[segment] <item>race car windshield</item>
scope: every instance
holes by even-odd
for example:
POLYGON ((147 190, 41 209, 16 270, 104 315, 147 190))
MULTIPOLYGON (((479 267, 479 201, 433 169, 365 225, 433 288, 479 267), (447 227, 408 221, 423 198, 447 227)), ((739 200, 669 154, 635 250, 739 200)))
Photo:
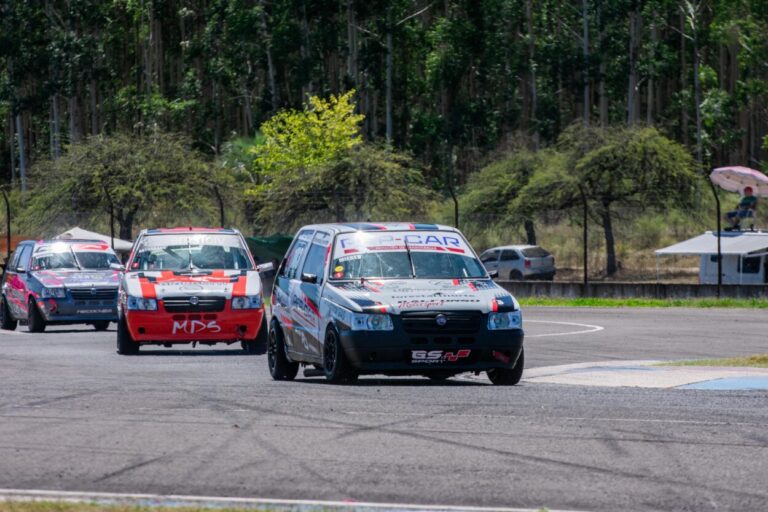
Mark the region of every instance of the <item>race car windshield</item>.
POLYGON ((482 278, 487 277, 484 267, 475 257, 464 240, 454 232, 430 232, 424 233, 402 232, 377 232, 375 233, 356 233, 344 234, 337 237, 331 269, 331 279, 338 280, 366 278, 419 278, 449 279, 482 278))
POLYGON ((58 252, 41 254, 33 258, 31 268, 33 270, 48 270, 71 269, 79 269, 78 265, 72 252, 68 251, 69 252, 58 252))
POLYGON ((253 269, 252 264, 247 252, 239 237, 235 235, 203 234, 193 234, 187 235, 175 234, 147 235, 139 247, 130 266, 130 270, 169 270, 178 271, 199 269, 204 270, 228 270, 253 269))
POLYGON ((75 255, 79 263, 81 268, 91 270, 106 270, 110 269, 110 264, 114 263, 119 264, 120 262, 115 254, 108 252, 75 251, 75 255))

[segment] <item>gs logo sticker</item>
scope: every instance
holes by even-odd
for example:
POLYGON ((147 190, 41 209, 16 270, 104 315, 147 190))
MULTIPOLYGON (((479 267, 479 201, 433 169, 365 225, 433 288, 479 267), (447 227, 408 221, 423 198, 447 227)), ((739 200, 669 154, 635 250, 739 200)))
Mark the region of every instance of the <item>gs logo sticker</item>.
POLYGON ((468 358, 471 353, 471 349, 461 349, 455 352, 439 350, 411 350, 411 362, 415 364, 431 364, 449 362, 457 362, 458 360, 468 358))

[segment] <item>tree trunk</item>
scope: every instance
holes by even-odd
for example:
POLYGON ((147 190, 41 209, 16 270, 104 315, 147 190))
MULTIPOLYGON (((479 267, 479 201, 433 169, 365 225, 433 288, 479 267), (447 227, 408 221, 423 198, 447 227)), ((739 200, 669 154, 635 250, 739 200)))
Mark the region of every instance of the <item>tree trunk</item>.
POLYGON ((131 209, 126 212, 121 208, 117 210, 116 217, 119 227, 119 238, 126 240, 132 240, 133 225, 137 211, 136 209, 131 209))
POLYGON ((600 25, 599 38, 599 49, 600 53, 598 93, 599 97, 599 106, 600 126, 603 128, 607 127, 609 121, 608 116, 608 101, 606 89, 605 79, 607 71, 607 66, 606 62, 607 58, 605 50, 605 30, 603 26, 604 24, 602 20, 602 11, 599 7, 598 16, 598 20, 600 25))
POLYGON ((386 102, 385 106, 386 112, 386 141, 387 145, 392 145, 392 126, 393 122, 392 115, 392 82, 393 52, 392 31, 391 22, 386 35, 386 102))
POLYGON ((51 142, 51 150, 54 159, 59 158, 61 154, 61 133, 60 122, 59 99, 59 94, 57 92, 52 95, 51 101, 52 107, 52 119, 51 142))
POLYGON ((629 73, 628 84, 627 107, 627 123, 630 127, 635 124, 637 120, 638 100, 638 80, 637 63, 639 44, 639 35, 640 15, 636 10, 632 10, 629 14, 629 73))
POLYGON ((347 74, 352 85, 355 89, 358 84, 358 49, 357 36, 356 15, 353 0, 347 0, 347 43, 348 49, 347 70, 347 74))
POLYGON ((534 222, 530 219, 526 219, 524 222, 524 227, 526 234, 527 244, 532 245, 536 245, 536 236, 534 222))
POLYGON ((11 187, 15 189, 16 179, 16 166, 15 143, 15 133, 13 116, 10 113, 8 117, 9 125, 9 142, 10 152, 11 187))
POLYGON ((533 150, 539 150, 540 138, 537 119, 537 88, 536 77, 535 54, 535 36, 533 28, 532 0, 526 0, 525 7, 526 26, 528 39, 528 62, 530 85, 530 120, 533 127, 533 150))
POLYGON ((615 250, 615 241, 612 226, 612 221, 610 213, 610 203, 604 202, 601 214, 606 246, 606 272, 607 276, 613 276, 617 271, 617 266, 615 250))
MULTIPOLYGON (((681 57, 681 61, 680 65, 681 69, 681 82, 680 86, 682 91, 686 90, 688 85, 687 64, 685 26, 685 13, 680 13, 680 44, 681 48, 680 53, 681 57)), ((683 144, 687 147, 689 145, 688 130, 689 121, 688 112, 688 106, 684 102, 681 109, 681 136, 683 144)))
POLYGON ((590 126, 591 95, 590 94, 589 53, 589 29, 588 6, 588 0, 582 0, 582 6, 583 44, 582 48, 583 60, 583 121, 585 126, 590 126))
POLYGON ((20 111, 15 117, 17 137, 18 139, 19 165, 19 174, 22 193, 27 192, 27 175, 26 177, 27 165, 25 143, 25 135, 22 117, 20 111))
POLYGON ((261 24, 262 36, 265 41, 265 51, 267 60, 269 87, 270 85, 271 101, 272 110, 275 111, 279 108, 280 102, 276 79, 276 73, 272 55, 272 45, 271 36, 268 27, 264 0, 260 0, 259 4, 261 8, 261 24))

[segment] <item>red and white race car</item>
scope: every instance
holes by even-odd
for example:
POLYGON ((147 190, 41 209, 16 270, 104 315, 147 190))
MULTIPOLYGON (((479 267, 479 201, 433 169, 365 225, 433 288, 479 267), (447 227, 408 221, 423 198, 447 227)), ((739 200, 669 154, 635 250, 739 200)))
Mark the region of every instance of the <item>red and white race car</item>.
POLYGON ((186 228, 143 230, 134 245, 120 285, 118 303, 117 351, 121 354, 136 354, 142 345, 151 344, 169 346, 182 343, 229 344, 240 341, 244 350, 253 354, 266 346, 267 331, 262 288, 259 272, 271 269, 271 263, 256 266, 242 235, 234 229, 186 228))

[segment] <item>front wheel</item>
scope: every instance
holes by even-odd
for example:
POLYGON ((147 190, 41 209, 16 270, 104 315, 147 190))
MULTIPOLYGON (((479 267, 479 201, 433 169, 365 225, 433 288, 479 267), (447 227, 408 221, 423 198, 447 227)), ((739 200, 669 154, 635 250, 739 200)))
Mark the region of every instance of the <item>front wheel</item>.
POLYGON ((240 343, 243 349, 247 354, 263 354, 267 347, 269 335, 265 317, 263 317, 259 330, 255 338, 251 340, 244 340, 240 343))
POLYGON ((338 334, 335 329, 331 327, 327 331, 323 351, 323 368, 327 381, 331 383, 338 384, 354 383, 357 379, 358 375, 351 366, 346 356, 338 334))
POLYGON ((132 337, 128 328, 127 325, 126 319, 123 317, 118 319, 117 326, 117 353, 123 355, 135 355, 139 353, 140 345, 132 337))
POLYGON ((18 322, 12 316, 6 300, 4 296, 0 300, 0 328, 4 330, 15 330, 18 322))
POLYGON ((522 377, 524 364, 524 351, 521 347, 521 351, 518 359, 514 367, 510 369, 506 368, 498 368, 486 371, 487 375, 493 385, 514 385, 518 384, 522 377))
POLYGON ((296 376, 300 365, 287 359, 283 335, 282 331, 276 321, 272 321, 269 331, 267 355, 269 370, 271 375, 274 380, 293 380, 296 376))
POLYGON ((28 305, 28 331, 35 333, 40 333, 44 331, 46 327, 46 322, 41 313, 34 299, 30 299, 28 305))

